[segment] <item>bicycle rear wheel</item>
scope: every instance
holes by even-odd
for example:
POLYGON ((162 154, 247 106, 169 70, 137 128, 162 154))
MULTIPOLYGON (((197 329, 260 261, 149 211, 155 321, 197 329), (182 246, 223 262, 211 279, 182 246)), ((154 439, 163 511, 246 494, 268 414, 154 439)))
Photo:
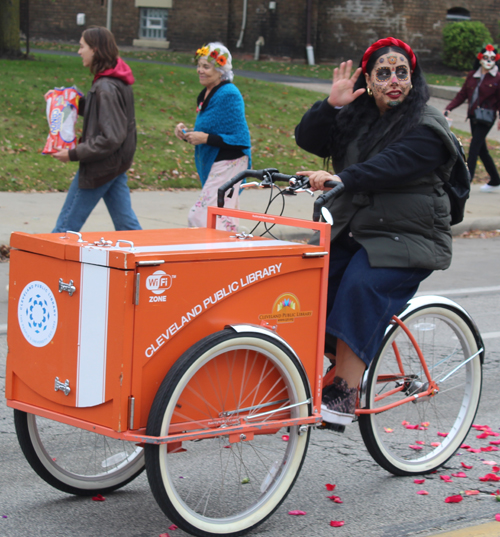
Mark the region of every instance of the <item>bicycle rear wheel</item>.
POLYGON ((196 344, 181 357, 164 379, 153 404, 147 426, 147 434, 156 436, 193 431, 216 431, 240 422, 240 418, 249 418, 248 423, 277 421, 276 427, 240 437, 218 436, 176 444, 146 445, 146 465, 149 482, 156 500, 169 519, 186 531, 197 536, 242 535, 262 522, 276 510, 291 489, 302 466, 309 439, 309 427, 282 428, 277 420, 309 416, 311 409, 308 384, 302 368, 291 351, 272 336, 249 332, 240 334, 228 329, 207 337, 196 344))
POLYGON ((28 462, 39 476, 56 489, 72 494, 85 496, 108 493, 125 485, 137 477, 144 469, 144 456, 143 449, 134 443, 114 439, 14 409, 14 420, 19 443, 28 462))
MULTIPOLYGON (((469 320, 459 309, 438 304, 427 304, 400 318, 410 330, 422 351, 432 379, 436 382, 439 391, 435 396, 418 398, 413 401, 376 414, 360 415, 359 422, 361 433, 368 450, 377 463, 394 475, 412 475, 429 473, 441 466, 456 452, 469 432, 479 404, 482 381, 481 359, 479 354, 467 362, 478 350, 474 329, 469 320)), ((379 352, 367 373, 366 396, 366 408, 374 409, 426 391, 428 382, 415 348, 400 326, 396 325, 387 333, 379 352)))

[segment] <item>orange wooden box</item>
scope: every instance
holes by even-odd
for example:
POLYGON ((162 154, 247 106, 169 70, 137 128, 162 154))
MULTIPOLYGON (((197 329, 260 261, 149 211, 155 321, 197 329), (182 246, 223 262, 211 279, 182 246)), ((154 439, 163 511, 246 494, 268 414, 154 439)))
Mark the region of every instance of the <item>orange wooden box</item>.
MULTIPOLYGON (((77 234, 54 234, 32 235, 14 232, 11 238, 6 395, 9 406, 90 429, 120 433, 145 428, 152 402, 159 386, 169 369, 182 353, 202 338, 231 324, 244 323, 276 327, 277 333, 291 345, 304 365, 314 391, 314 404, 319 405, 321 377, 314 373, 322 361, 328 256, 325 252, 328 231, 325 224, 308 224, 301 227, 321 228, 320 246, 261 238, 241 240, 227 232, 206 228, 113 232, 97 233, 82 233, 80 242, 77 234), (135 402, 132 416, 130 407, 131 399, 135 402)), ((263 215, 250 215, 251 219, 270 218, 263 215)))

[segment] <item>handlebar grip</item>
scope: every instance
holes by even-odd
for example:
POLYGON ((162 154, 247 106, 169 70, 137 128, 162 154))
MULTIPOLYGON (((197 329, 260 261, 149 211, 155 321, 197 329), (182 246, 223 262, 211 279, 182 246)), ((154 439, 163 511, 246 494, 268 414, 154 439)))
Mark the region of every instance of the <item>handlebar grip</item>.
POLYGON ((228 181, 218 189, 217 206, 220 208, 224 207, 224 196, 226 191, 239 182, 248 177, 251 177, 256 179, 263 180, 264 176, 269 170, 247 170, 242 172, 241 172, 234 177, 228 181))
POLYGON ((322 207, 329 201, 340 194, 344 190, 345 186, 343 183, 339 183, 334 181, 327 181, 324 186, 328 187, 333 186, 332 190, 326 192, 318 197, 314 203, 313 217, 313 221, 317 222, 320 220, 322 207))

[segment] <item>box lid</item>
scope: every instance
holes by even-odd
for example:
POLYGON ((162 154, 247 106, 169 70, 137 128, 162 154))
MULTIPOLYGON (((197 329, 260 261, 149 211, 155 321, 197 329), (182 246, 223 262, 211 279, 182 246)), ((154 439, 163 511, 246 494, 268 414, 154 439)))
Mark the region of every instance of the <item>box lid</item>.
POLYGON ((209 258, 214 259, 254 256, 267 256, 276 255, 276 249, 282 255, 299 255, 306 252, 312 252, 323 249, 321 247, 281 240, 258 237, 240 239, 234 233, 208 228, 181 228, 177 229, 129 231, 69 233, 55 233, 34 235, 21 232, 16 232, 11 235, 10 247, 50 257, 122 269, 133 269, 138 264, 153 264, 167 261, 166 256, 177 261, 184 259, 192 260, 209 258))

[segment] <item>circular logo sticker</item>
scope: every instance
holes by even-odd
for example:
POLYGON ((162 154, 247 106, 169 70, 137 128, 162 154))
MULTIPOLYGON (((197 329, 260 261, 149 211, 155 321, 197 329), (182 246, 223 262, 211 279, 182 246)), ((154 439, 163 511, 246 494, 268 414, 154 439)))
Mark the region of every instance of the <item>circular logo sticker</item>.
POLYGON ((36 347, 44 347, 51 341, 57 329, 58 317, 57 303, 53 294, 49 287, 44 283, 40 281, 31 281, 23 290, 21 294, 18 306, 18 319, 21 330, 26 340, 32 345, 36 347))

